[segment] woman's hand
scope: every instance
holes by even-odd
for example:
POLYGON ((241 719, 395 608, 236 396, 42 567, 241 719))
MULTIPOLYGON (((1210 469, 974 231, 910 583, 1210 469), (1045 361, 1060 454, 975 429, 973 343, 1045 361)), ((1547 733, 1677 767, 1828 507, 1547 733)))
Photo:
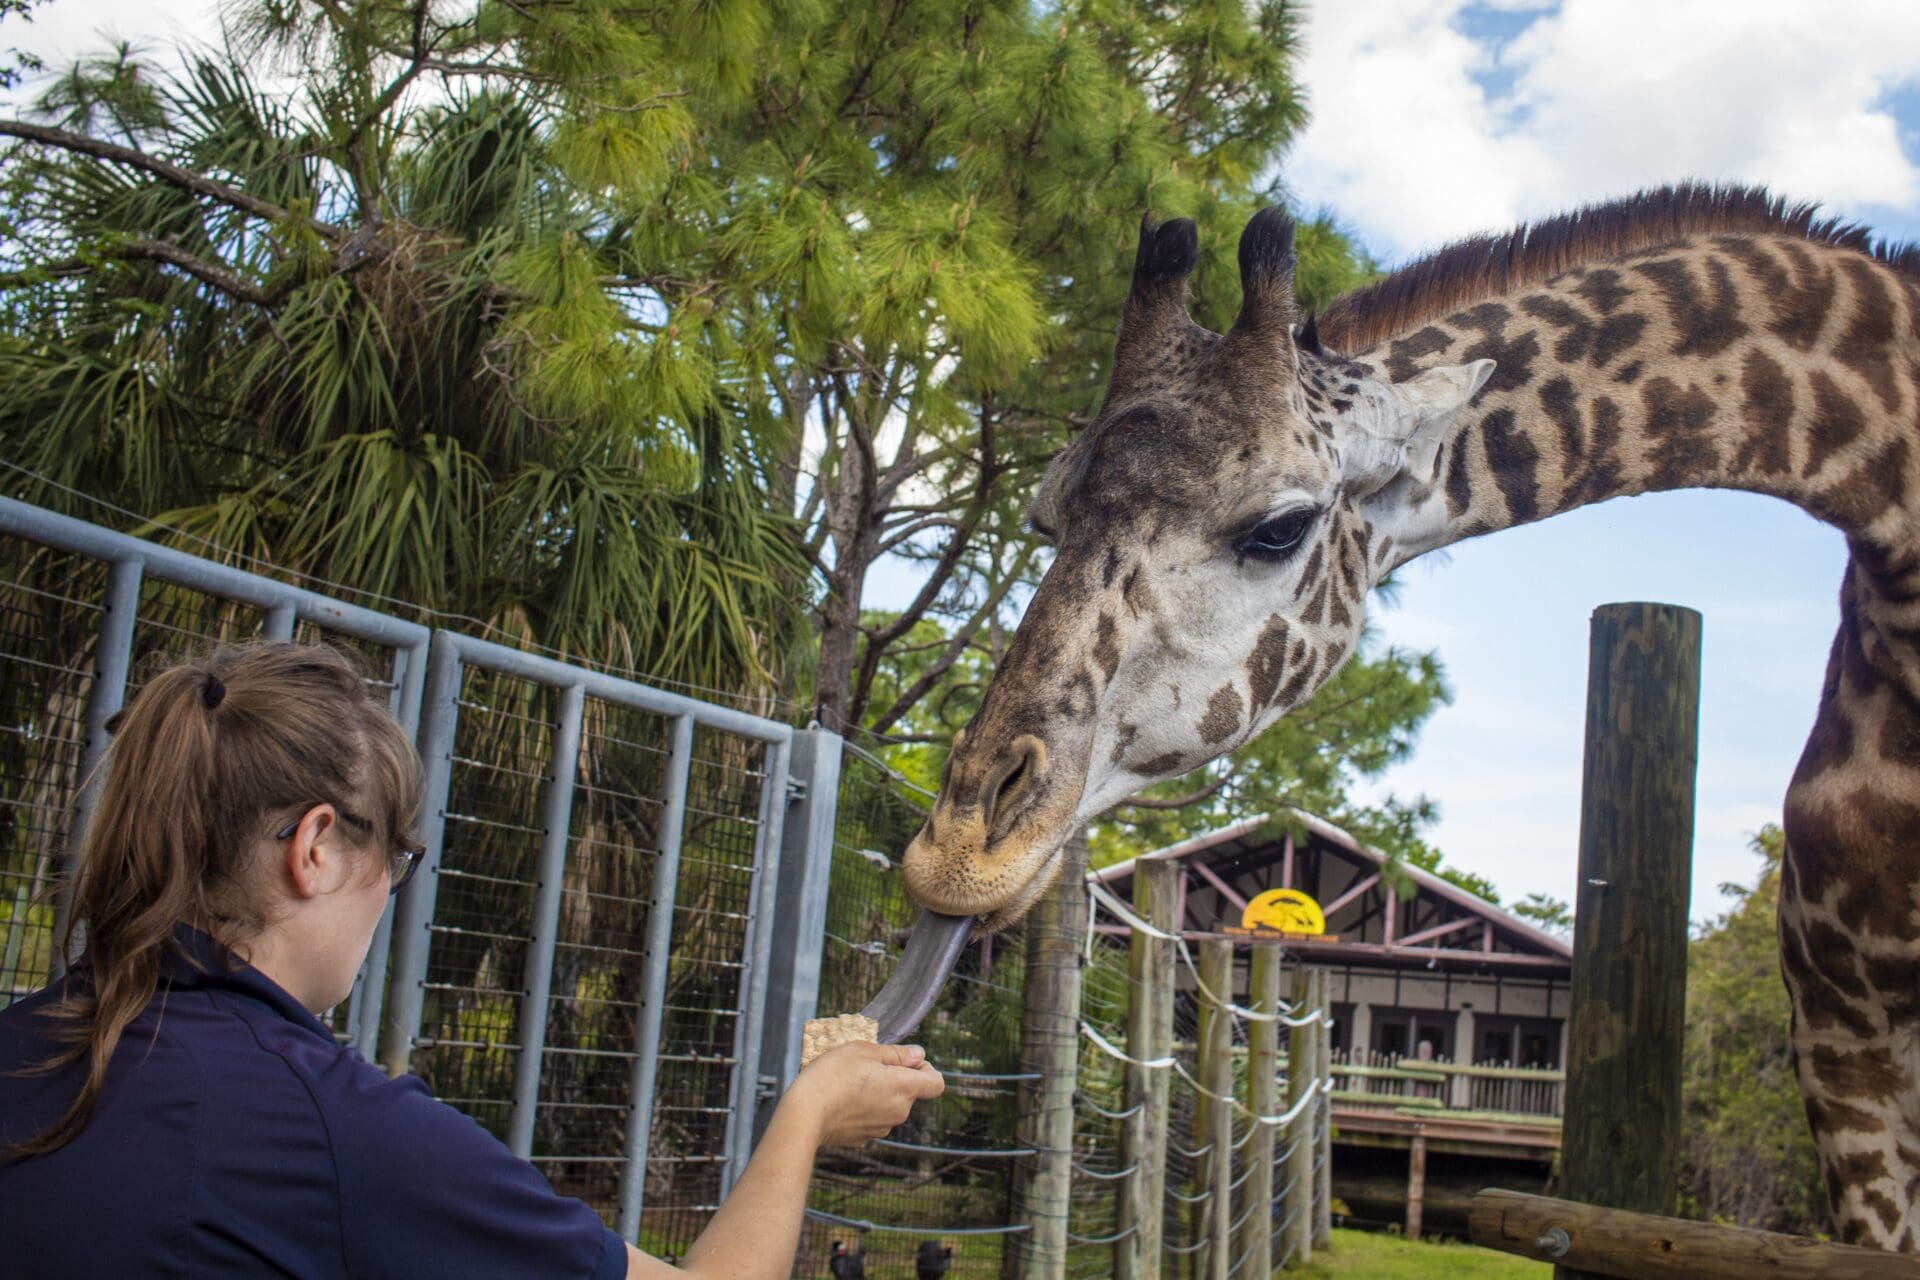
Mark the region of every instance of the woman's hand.
POLYGON ((943 1076, 925 1060, 925 1051, 918 1046, 846 1043, 823 1054, 798 1075, 782 1105, 806 1108, 816 1123, 821 1146, 858 1146, 887 1134, 907 1119, 915 1102, 939 1096, 945 1089, 943 1076))

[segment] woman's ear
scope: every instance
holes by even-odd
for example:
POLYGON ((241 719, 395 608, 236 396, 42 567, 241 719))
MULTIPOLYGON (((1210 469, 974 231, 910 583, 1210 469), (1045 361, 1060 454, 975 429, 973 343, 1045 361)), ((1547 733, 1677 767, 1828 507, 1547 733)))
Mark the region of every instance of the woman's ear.
POLYGON ((280 843, 281 868, 294 895, 302 899, 312 899, 332 890, 338 884, 346 853, 338 838, 338 814, 331 804, 321 804, 307 811, 296 825, 291 835, 280 843))

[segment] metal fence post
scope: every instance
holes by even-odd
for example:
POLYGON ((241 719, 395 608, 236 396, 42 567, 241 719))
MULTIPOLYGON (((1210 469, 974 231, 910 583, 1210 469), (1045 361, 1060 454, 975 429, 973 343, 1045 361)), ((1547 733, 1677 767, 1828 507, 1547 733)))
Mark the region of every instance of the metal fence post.
POLYGON ((565 879, 572 804, 585 697, 582 685, 572 685, 559 692, 558 716, 552 731, 549 772, 542 803, 542 835, 519 1018, 520 1051, 516 1063, 508 1137, 509 1149, 524 1158, 531 1155, 550 1002, 551 986, 565 879))
MULTIPOLYGON (((771 924, 761 1073, 782 1087, 798 1073, 805 1020, 817 1015, 843 743, 839 734, 817 728, 794 734, 790 768, 792 798, 783 832, 777 883, 778 909, 771 924)), ((771 1104, 761 1107, 761 1125, 771 1113, 771 1104)))
POLYGON ((635 1057, 630 1090, 616 1232, 637 1243, 644 1191, 657 1071, 657 1059, 666 988, 693 738, 693 720, 689 714, 673 718, 663 782, 664 805, 659 828, 659 851, 651 880, 640 1003, 634 1042, 635 1057))
POLYGON ((98 771, 110 741, 106 722, 123 707, 144 570, 143 561, 130 557, 111 562, 105 584, 102 618, 96 640, 94 674, 87 698, 81 792, 77 799, 65 854, 67 872, 57 897, 54 942, 50 955, 51 977, 63 976, 68 960, 58 945, 71 916, 75 876, 102 781, 98 771))
POLYGON ((762 1089, 760 1065, 774 920, 780 903, 779 882, 792 747, 790 738, 764 747, 765 764, 749 896, 750 920, 745 934, 743 959, 747 965, 740 987, 742 1009, 735 1030, 735 1068, 732 1104, 727 1117, 725 1143, 728 1159, 722 1171, 721 1192, 724 1197, 744 1170, 753 1146, 756 1112, 762 1089))
POLYGON ((266 610, 261 634, 263 639, 274 641, 291 641, 294 637, 297 621, 297 610, 295 604, 289 601, 275 604, 266 610))
MULTIPOLYGON (((1243 1216, 1240 1254, 1250 1274, 1264 1278, 1271 1274, 1271 1224, 1273 1193, 1274 1127, 1256 1118, 1247 1157, 1250 1166, 1245 1197, 1252 1208, 1243 1216)), ((1274 1115, 1278 1047, 1278 1022, 1256 1019, 1248 1024, 1247 1106, 1257 1118, 1274 1115)), ((1278 941, 1257 941, 1252 945, 1249 970, 1249 1006, 1260 1013, 1276 1014, 1280 1005, 1281 955, 1278 941)))
MULTIPOLYGON (((377 1054, 381 1021, 386 994, 393 931, 398 903, 390 901, 378 924, 349 1007, 349 1043, 370 1059, 377 1054)), ((415 645, 395 647, 391 671, 393 687, 390 709, 407 736, 418 744, 422 697, 429 641, 424 639, 415 645)))
MULTIPOLYGON (((1115 1258, 1117 1280, 1159 1280, 1163 1270, 1164 1208, 1171 1073, 1166 1067, 1150 1068, 1126 1063, 1124 1104, 1128 1113, 1121 1132, 1121 1166, 1133 1169, 1120 1188, 1117 1229, 1131 1233, 1118 1243, 1115 1258)), ((1129 942, 1128 1056, 1147 1063, 1172 1054, 1176 955, 1173 941, 1133 930, 1129 942)), ((1142 860, 1134 865, 1133 900, 1134 911, 1156 929, 1169 933, 1175 931, 1175 881, 1180 869, 1172 862, 1142 860)))
POLYGON ((426 863, 402 893, 395 908, 391 970, 393 976, 380 1045, 380 1063, 392 1076, 407 1071, 411 1050, 421 1022, 431 939, 430 930, 442 858, 451 772, 451 759, 459 711, 458 703, 463 666, 454 637, 437 631, 431 642, 419 744, 426 780, 420 839, 427 845, 426 863))

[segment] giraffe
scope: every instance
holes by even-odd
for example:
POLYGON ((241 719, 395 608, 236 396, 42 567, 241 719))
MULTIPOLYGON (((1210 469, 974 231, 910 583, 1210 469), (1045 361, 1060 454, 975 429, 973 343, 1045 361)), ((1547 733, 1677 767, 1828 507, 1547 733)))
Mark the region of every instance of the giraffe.
POLYGON ((1055 551, 973 721, 955 737, 935 804, 903 858, 908 892, 932 913, 976 917, 987 931, 1015 922, 1051 885, 1068 834, 1124 797, 1234 749, 1308 697, 1354 652, 1369 589, 1396 567, 1439 547, 1617 496, 1688 487, 1739 488, 1784 498, 1845 532, 1850 552, 1817 720, 1787 793, 1779 931, 1797 1073, 1839 1236, 1886 1249, 1920 1253, 1920 527, 1920 250, 1875 246, 1864 232, 1748 189, 1683 184, 1448 247, 1303 318, 1292 301, 1293 224, 1277 209, 1254 215, 1238 245, 1243 305, 1224 335, 1195 325, 1184 304, 1198 239, 1191 221, 1144 222, 1106 395, 1095 420, 1054 459, 1031 505, 1031 524, 1055 551))

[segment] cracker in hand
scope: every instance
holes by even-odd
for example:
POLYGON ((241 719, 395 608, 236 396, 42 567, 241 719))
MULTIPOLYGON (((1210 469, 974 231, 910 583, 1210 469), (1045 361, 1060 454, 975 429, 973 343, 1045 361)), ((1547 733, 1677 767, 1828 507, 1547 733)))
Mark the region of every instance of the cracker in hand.
POLYGON ((842 1044, 857 1042, 877 1043, 878 1024, 875 1020, 860 1014, 846 1014, 835 1017, 811 1019, 804 1026, 801 1064, 803 1069, 826 1051, 842 1044))

